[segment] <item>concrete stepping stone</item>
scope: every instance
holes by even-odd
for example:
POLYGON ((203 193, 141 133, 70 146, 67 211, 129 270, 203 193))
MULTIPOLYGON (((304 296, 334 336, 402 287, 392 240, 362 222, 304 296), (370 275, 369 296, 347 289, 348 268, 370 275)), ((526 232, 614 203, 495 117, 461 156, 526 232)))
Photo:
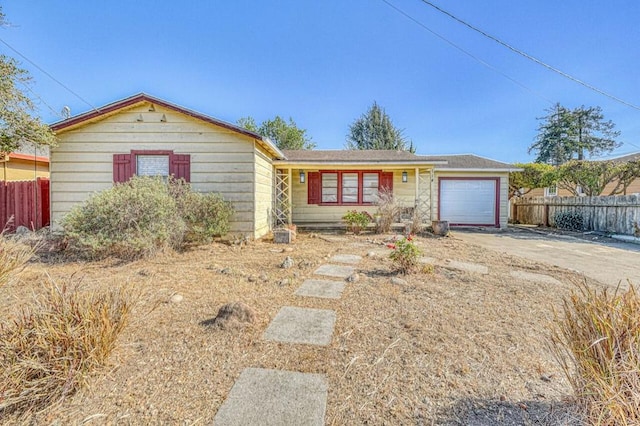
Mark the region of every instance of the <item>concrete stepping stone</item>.
POLYGON ((294 294, 301 296, 325 298, 335 299, 339 299, 341 296, 345 286, 344 282, 312 279, 308 279, 303 282, 301 286, 294 294))
POLYGON ((449 268, 465 271, 468 272, 483 274, 489 274, 488 268, 484 265, 477 264, 473 263, 469 263, 452 260, 448 260, 442 265, 449 268))
POLYGON ((530 281, 540 282, 557 285, 559 285, 562 283, 560 281, 548 275, 528 272, 524 271, 511 271, 510 275, 515 278, 518 278, 530 281))
POLYGON ((355 269, 351 266, 324 264, 326 265, 322 265, 314 271, 314 274, 327 276, 339 278, 346 278, 354 273, 355 269))
POLYGON ((328 386, 325 375, 255 368, 248 368, 243 371, 231 390, 226 400, 218 411, 214 419, 214 425, 219 426, 276 425, 287 425, 324 426, 328 386))
POLYGON ((347 254, 337 254, 330 258, 329 261, 330 262, 348 264, 355 264, 359 263, 362 259, 362 257, 357 255, 347 254))
POLYGON ((266 330, 263 336, 265 340, 290 343, 318 345, 325 346, 331 343, 336 317, 336 313, 332 310, 327 310, 284 306, 278 313, 266 330))

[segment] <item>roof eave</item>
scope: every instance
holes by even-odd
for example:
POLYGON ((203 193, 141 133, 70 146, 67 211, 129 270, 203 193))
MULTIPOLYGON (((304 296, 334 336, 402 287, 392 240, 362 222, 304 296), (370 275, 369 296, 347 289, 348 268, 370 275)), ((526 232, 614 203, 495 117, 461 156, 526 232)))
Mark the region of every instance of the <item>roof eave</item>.
POLYGON ((140 93, 108 104, 100 108, 85 112, 61 121, 51 124, 50 127, 54 132, 58 133, 72 130, 90 121, 145 102, 153 103, 220 127, 222 127, 260 141, 263 145, 274 157, 279 158, 286 159, 286 157, 278 147, 267 138, 243 128, 172 103, 168 102, 145 93, 140 93))
POLYGON ((309 160, 300 161, 292 160, 275 160, 273 165, 304 166, 316 165, 327 166, 354 166, 354 167, 366 165, 402 166, 405 165, 425 165, 429 166, 444 165, 448 163, 445 161, 379 161, 374 160, 352 161, 342 161, 320 160, 313 161, 309 160))
POLYGON ((511 172, 524 171, 520 168, 476 168, 478 167, 472 168, 448 168, 437 168, 434 170, 439 171, 464 172, 511 172))

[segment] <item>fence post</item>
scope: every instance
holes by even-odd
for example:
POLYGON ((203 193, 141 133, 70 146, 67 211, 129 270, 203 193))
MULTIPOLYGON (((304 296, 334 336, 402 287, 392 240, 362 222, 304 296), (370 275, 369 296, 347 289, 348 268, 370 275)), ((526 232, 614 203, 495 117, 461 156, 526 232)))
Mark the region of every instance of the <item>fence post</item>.
POLYGON ((546 198, 544 201, 543 226, 548 227, 549 225, 549 203, 548 205, 546 198))

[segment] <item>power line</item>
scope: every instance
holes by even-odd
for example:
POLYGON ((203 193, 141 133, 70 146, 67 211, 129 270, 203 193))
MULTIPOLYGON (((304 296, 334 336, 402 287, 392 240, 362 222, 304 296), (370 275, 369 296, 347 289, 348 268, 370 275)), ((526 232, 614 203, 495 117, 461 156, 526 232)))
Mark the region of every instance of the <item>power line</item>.
POLYGON ((89 107, 99 113, 99 110, 94 106, 78 94, 57 79, 41 67, 14 48, 1 38, 0 37, 0 42, 6 46, 18 55, 38 69, 40 71, 62 87, 77 98, 89 106, 89 107))
POLYGON ((424 3, 429 6, 446 15, 452 19, 490 39, 512 51, 560 75, 589 89, 618 102, 635 109, 640 110, 640 106, 633 104, 600 89, 546 63, 539 59, 497 38, 474 26, 450 13, 427 0, 420 0, 424 3))
POLYGON ((43 104, 48 107, 48 108, 52 113, 58 117, 63 118, 64 118, 60 112, 55 111, 53 107, 51 106, 46 102, 36 93, 31 89, 27 83, 21 82, 22 86, 41 102, 43 104))
POLYGON ((453 42, 428 27, 427 26, 410 15, 386 0, 381 0, 386 4, 397 12, 418 25, 451 46, 465 54, 481 64, 504 77, 517 85, 549 103, 554 105, 554 102, 515 79, 511 77, 499 69, 490 64, 453 42))

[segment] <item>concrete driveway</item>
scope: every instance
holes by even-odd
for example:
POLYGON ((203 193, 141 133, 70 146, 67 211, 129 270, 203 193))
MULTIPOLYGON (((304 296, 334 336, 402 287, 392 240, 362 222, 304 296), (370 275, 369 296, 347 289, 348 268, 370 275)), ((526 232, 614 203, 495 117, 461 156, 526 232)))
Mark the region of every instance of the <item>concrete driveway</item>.
POLYGON ((536 261, 542 262, 577 271, 601 282, 615 286, 620 281, 626 282, 628 278, 633 284, 640 285, 640 245, 621 242, 603 236, 599 241, 588 241, 574 237, 559 235, 545 234, 517 228, 510 228, 504 231, 483 231, 471 229, 452 230, 454 236, 463 240, 489 249, 514 255, 536 261))

